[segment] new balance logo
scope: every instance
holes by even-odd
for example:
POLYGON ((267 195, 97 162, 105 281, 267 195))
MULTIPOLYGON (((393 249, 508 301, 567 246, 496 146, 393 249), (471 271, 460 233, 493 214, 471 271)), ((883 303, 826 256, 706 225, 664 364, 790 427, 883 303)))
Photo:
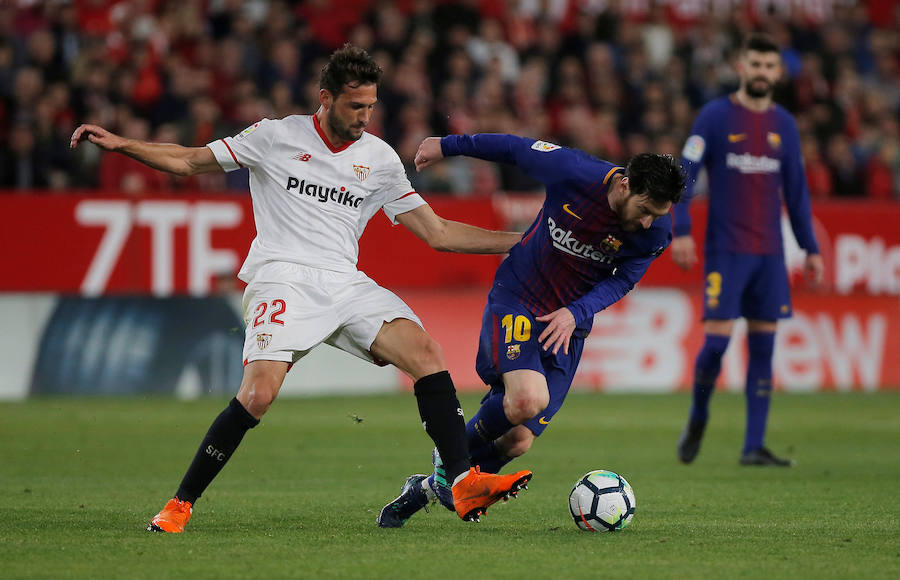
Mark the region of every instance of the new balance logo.
POLYGON ((301 152, 291 157, 291 159, 292 159, 305 162, 310 160, 311 158, 311 154, 305 152, 301 152))

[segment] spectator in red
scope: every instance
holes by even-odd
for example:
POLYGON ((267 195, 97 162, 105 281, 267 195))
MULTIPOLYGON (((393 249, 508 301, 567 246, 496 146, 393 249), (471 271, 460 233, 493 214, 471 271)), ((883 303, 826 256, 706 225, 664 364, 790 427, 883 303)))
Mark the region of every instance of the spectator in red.
POLYGON ((818 142, 813 135, 806 135, 801 138, 801 147, 802 153, 805 163, 805 170, 811 199, 826 199, 830 197, 833 189, 831 173, 828 167, 822 159, 818 142))
POLYGON ((837 134, 832 136, 827 145, 827 157, 832 179, 834 196, 842 197, 861 197, 865 195, 865 179, 858 166, 848 139, 842 134, 837 134))

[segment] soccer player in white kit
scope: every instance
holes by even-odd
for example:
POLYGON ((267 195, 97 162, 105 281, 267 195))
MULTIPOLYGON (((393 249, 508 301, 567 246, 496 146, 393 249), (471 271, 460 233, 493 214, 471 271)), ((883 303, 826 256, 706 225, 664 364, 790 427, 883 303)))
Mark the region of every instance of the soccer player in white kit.
POLYGON ((236 449, 248 429, 255 427, 273 402, 291 365, 323 342, 377 364, 393 364, 414 379, 414 390, 423 425, 443 458, 458 514, 464 520, 478 520, 490 504, 515 494, 532 478, 530 470, 508 475, 483 474, 469 463, 463 415, 439 345, 427 334, 411 309, 399 298, 356 269, 359 239, 365 226, 379 209, 437 250, 470 253, 504 253, 519 240, 519 233, 490 231, 440 218, 412 188, 397 154, 384 141, 364 131, 377 100, 377 85, 383 72, 365 51, 348 44, 333 54, 321 73, 318 111, 313 115, 296 115, 277 120, 263 119, 238 134, 197 148, 126 140, 96 125, 80 125, 72 135, 71 148, 86 140, 108 151, 118 151, 159 170, 183 176, 248 167, 257 234, 238 276, 247 283, 243 300, 246 325, 243 380, 237 395, 213 422, 174 496, 147 526, 149 531, 180 533, 191 516, 193 506, 236 449))

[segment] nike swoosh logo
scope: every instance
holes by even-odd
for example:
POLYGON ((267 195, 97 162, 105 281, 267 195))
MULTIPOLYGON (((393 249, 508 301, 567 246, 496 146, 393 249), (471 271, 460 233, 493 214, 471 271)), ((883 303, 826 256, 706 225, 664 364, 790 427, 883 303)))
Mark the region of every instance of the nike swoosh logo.
POLYGON ((568 203, 563 205, 563 210, 574 217, 579 220, 582 220, 582 218, 569 209, 569 205, 568 203))
POLYGON ((492 495, 490 489, 486 489, 479 493, 475 493, 459 499, 460 502, 463 502, 484 497, 488 497, 492 495))
POLYGON ((551 422, 547 420, 543 416, 539 418, 539 423, 543 425, 547 425, 551 422))
POLYGON ((741 133, 737 134, 730 134, 728 135, 728 139, 730 143, 736 143, 745 140, 747 136, 746 135, 745 133, 741 133))

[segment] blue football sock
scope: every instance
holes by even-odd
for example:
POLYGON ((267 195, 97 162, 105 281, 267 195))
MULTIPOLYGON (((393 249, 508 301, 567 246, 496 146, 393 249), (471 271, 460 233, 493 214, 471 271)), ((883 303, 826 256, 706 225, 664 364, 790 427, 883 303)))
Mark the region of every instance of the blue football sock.
POLYGON ((498 473, 503 467, 513 459, 498 449, 495 443, 492 442, 479 448, 474 451, 470 451, 470 461, 473 466, 479 466, 481 472, 490 473, 498 473))
POLYGON ((504 392, 494 391, 483 401, 479 409, 466 425, 466 432, 470 457, 477 453, 481 448, 492 444, 494 440, 507 432, 514 426, 507 418, 503 406, 504 392))
POLYGON ((763 445, 772 390, 772 362, 774 350, 775 334, 771 332, 761 332, 748 334, 748 357, 747 380, 745 390, 747 415, 746 420, 746 432, 743 452, 746 453, 759 448, 763 445))
POLYGON ((721 361, 730 340, 730 336, 724 335, 706 334, 705 343, 696 358, 692 405, 690 412, 690 421, 707 422, 709 414, 709 403, 713 393, 715 384, 721 369, 721 361))

